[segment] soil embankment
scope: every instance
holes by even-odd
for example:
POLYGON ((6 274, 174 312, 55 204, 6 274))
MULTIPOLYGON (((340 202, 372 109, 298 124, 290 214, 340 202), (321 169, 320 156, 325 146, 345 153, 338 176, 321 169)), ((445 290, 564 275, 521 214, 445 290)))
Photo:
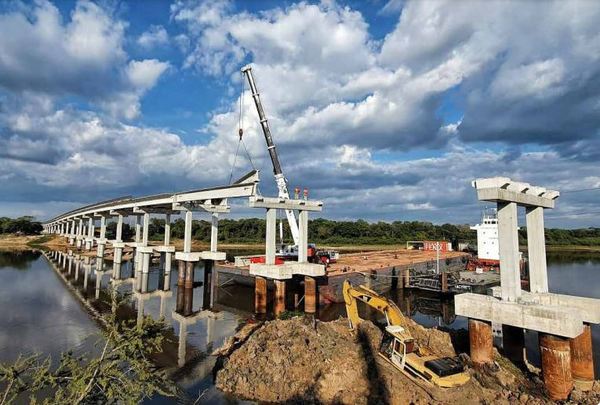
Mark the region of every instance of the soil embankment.
MULTIPOLYGON (((290 319, 267 322, 259 327, 254 326, 242 329, 238 337, 231 338, 217 354, 221 355, 222 368, 217 373, 216 386, 223 391, 248 400, 275 402, 342 404, 364 404, 379 403, 402 404, 428 404, 432 403, 449 404, 512 403, 539 404, 552 402, 544 395, 543 385, 538 375, 520 370, 498 354, 494 365, 481 370, 471 369, 469 357, 463 355, 471 380, 463 387, 444 390, 411 380, 377 355, 382 336, 381 330, 370 322, 362 322, 357 331, 349 330, 346 319, 329 322, 321 322, 302 317, 290 319)), ((453 356, 454 352, 450 335, 437 329, 427 329, 409 320, 409 327, 418 344, 441 356, 453 356)), ((584 393, 574 390, 571 402, 597 404, 600 397, 600 382, 596 382, 592 392, 584 393)))

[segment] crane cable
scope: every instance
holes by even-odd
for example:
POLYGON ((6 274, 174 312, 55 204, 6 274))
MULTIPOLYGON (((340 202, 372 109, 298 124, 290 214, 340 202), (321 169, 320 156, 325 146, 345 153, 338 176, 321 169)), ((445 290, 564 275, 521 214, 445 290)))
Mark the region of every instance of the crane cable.
POLYGON ((245 80, 243 72, 241 72, 241 91, 239 99, 238 126, 238 135, 239 137, 237 145, 233 163, 231 169, 229 179, 229 185, 232 182, 234 169, 235 169, 240 148, 240 144, 243 146, 246 156, 251 165, 253 170, 257 170, 252 160, 251 156, 243 139, 243 129, 244 109, 244 105, 243 101, 245 90, 245 80))

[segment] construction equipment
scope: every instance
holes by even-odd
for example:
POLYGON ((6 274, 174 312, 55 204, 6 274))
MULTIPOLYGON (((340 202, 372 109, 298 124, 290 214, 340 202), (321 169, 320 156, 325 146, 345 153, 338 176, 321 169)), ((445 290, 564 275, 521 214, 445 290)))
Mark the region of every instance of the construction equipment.
POLYGON ((351 330, 362 321, 358 312, 358 301, 362 302, 384 314, 387 323, 379 352, 380 356, 414 381, 422 381, 439 387, 448 388, 461 386, 468 382, 470 378, 464 370, 462 363, 459 358, 445 357, 440 357, 432 355, 424 348, 418 346, 408 329, 406 319, 399 308, 391 301, 363 285, 355 287, 346 279, 343 285, 343 294, 351 330))
MULTIPOLYGON (((284 199, 290 199, 290 194, 288 188, 287 180, 284 176, 275 145, 273 140, 268 122, 262 104, 253 74, 251 66, 247 65, 240 70, 246 77, 257 111, 271 161, 278 190, 278 197, 284 199)), ((279 254, 283 259, 296 257, 298 256, 299 234, 299 226, 294 211, 290 210, 285 210, 286 215, 294 245, 285 247, 282 245, 279 254)), ((318 262, 324 264, 333 263, 339 258, 339 253, 334 251, 324 251, 319 255, 310 253, 316 253, 315 249, 309 248, 308 257, 310 261, 318 262)), ((308 190, 304 189, 304 198, 307 199, 308 190)), ((297 188, 295 198, 298 199, 299 190, 297 188)), ((280 234, 282 235, 284 227, 280 226, 280 234)))
MULTIPOLYGON (((273 141, 270 129, 260 98, 252 72, 252 68, 248 65, 241 69, 242 73, 246 76, 250 89, 258 114, 263 133, 264 135, 272 164, 275 178, 278 189, 278 198, 288 199, 290 198, 287 181, 283 173, 275 145, 273 141)), ((292 210, 286 210, 286 215, 295 246, 299 245, 299 230, 297 220, 292 210)))

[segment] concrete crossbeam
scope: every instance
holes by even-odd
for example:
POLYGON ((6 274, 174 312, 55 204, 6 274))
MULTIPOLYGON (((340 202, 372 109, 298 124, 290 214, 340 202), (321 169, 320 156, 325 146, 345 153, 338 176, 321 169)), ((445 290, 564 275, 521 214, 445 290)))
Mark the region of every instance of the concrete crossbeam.
POLYGON ((496 202, 500 201, 517 203, 520 205, 536 207, 551 208, 555 208, 555 203, 554 199, 534 195, 500 188, 485 188, 476 190, 479 201, 485 201, 496 202))
POLYGON ((506 203, 499 201, 497 214, 498 218, 498 240, 500 261, 502 294, 502 299, 510 301, 517 301, 521 294, 520 269, 518 230, 517 203, 512 202, 506 203))
POLYGON ((545 241, 544 219, 543 207, 527 207, 526 212, 527 235, 529 268, 530 292, 548 292, 548 284, 545 241))
POLYGON ((322 211, 323 204, 321 201, 305 200, 298 200, 279 198, 274 198, 259 196, 253 196, 249 198, 249 206, 253 208, 279 209, 290 210, 313 211, 318 212, 322 211))
POLYGON ((583 320, 578 310, 573 308, 565 308, 557 306, 502 301, 493 297, 470 293, 466 293, 455 296, 455 313, 460 316, 499 323, 550 334, 572 338, 580 335, 583 331, 583 320))
POLYGON ((222 261, 226 259, 226 252, 217 252, 204 251, 200 252, 175 252, 175 259, 184 261, 188 262, 196 262, 202 260, 207 260, 222 261))
MULTIPOLYGON (((535 293, 524 291, 522 292, 521 301, 525 304, 530 304, 554 306, 568 308, 576 309, 579 315, 584 322, 594 324, 600 324, 600 299, 552 293, 535 293)), ((501 287, 492 287, 492 296, 499 298, 501 295, 501 287)))
POLYGON ((325 269, 324 265, 309 263, 287 262, 279 265, 273 265, 258 263, 251 263, 249 269, 251 275, 278 280, 291 279, 293 275, 303 275, 312 277, 325 276, 325 269))

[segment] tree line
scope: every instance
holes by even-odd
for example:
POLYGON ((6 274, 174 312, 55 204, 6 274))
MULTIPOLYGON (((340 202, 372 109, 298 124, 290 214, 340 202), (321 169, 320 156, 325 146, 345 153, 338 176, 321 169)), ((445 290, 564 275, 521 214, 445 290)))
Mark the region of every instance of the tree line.
MULTIPOLYGON (((476 244, 476 232, 469 229, 469 225, 456 225, 450 224, 436 225, 429 222, 418 221, 368 222, 364 220, 348 221, 340 221, 317 218, 309 222, 309 242, 334 245, 347 244, 361 245, 372 244, 403 244, 410 240, 447 240, 456 245, 460 242, 476 244)), ((265 238, 265 220, 257 218, 245 218, 243 219, 220 219, 219 224, 219 241, 227 243, 263 243, 265 238)), ((549 245, 576 245, 587 246, 600 245, 600 228, 570 229, 548 228, 546 232, 546 240, 549 245)), ((30 216, 13 219, 0 217, 0 233, 21 234, 39 234, 42 230, 42 224, 30 216)), ((194 220, 192 227, 192 235, 195 240, 209 242, 211 222, 203 220, 194 220)), ((158 241, 164 238, 165 220, 152 217, 149 227, 149 239, 158 241)), ((184 238, 185 221, 180 218, 171 223, 171 238, 184 238)), ((131 240, 134 236, 135 230, 131 225, 123 224, 123 240, 131 240)), ((114 240, 116 232, 116 222, 110 222, 107 227, 107 237, 114 240)), ((526 245, 526 228, 522 227, 519 231, 520 243, 526 245)), ((283 221, 285 235, 290 235, 287 222, 283 221)), ((283 242, 290 243, 289 237, 283 242)))

